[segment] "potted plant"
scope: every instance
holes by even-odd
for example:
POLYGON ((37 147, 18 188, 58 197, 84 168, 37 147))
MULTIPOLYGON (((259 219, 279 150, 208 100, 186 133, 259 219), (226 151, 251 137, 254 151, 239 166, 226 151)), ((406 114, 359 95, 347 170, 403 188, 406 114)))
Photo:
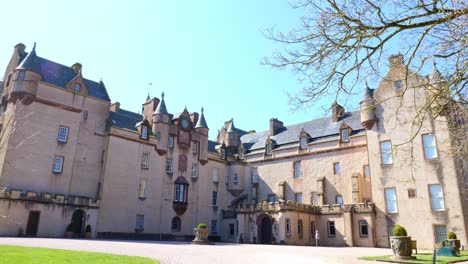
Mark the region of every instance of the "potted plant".
POLYGON ((197 244, 211 244, 208 239, 208 230, 206 224, 201 223, 199 224, 198 224, 197 228, 194 228, 194 232, 195 238, 196 239, 192 240, 192 243, 197 244))
POLYGON ((66 231, 64 235, 65 238, 72 238, 73 236, 73 227, 72 223, 71 223, 67 225, 66 231))
POLYGON ((272 233, 272 244, 276 244, 277 240, 276 241, 276 237, 274 233, 272 233))
POLYGON ((394 259, 415 259, 415 257, 411 256, 412 254, 412 244, 411 237, 407 235, 406 229, 403 226, 397 225, 393 228, 393 236, 390 237, 390 242, 392 250, 394 254, 394 259))
POLYGON ((92 233, 91 226, 88 224, 85 229, 85 238, 92 238, 92 233))
POLYGON ((459 238, 458 240, 456 234, 452 231, 450 231, 447 235, 447 239, 445 242, 445 244, 446 246, 454 248, 458 256, 460 253, 460 248, 461 244, 459 238))

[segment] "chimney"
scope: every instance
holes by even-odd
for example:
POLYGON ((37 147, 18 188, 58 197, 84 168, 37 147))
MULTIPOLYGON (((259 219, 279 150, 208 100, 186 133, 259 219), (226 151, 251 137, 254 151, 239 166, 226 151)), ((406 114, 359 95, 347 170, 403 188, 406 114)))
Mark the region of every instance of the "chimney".
POLYGON ((193 125, 197 124, 199 117, 199 113, 195 112, 191 113, 190 114, 190 119, 193 125))
POLYGON ((116 103, 111 104, 110 109, 110 111, 114 112, 118 112, 120 108, 120 103, 118 102, 114 102, 116 103))
POLYGON ((18 55, 24 55, 25 50, 26 46, 22 43, 17 43, 19 44, 15 45, 15 47, 14 47, 18 55))
POLYGON ((71 66, 71 68, 76 72, 74 73, 80 74, 82 71, 82 64, 77 62, 76 63, 71 66))
POLYGON ((389 57, 390 65, 392 68, 396 66, 400 66, 404 64, 404 59, 402 54, 400 52, 399 54, 393 55, 392 55, 389 57))
POLYGON ((269 132, 270 136, 273 136, 277 134, 278 130, 279 129, 284 127, 283 124, 284 123, 276 118, 270 118, 270 127, 269 132))
POLYGON ((157 107, 160 101, 158 98, 154 97, 144 103, 142 109, 142 114, 144 117, 146 119, 151 122, 152 122, 152 118, 153 114, 157 107))
POLYGON ((335 101, 332 105, 331 107, 332 109, 332 121, 334 122, 338 122, 340 118, 344 115, 345 111, 344 107, 343 107, 340 105, 335 101))

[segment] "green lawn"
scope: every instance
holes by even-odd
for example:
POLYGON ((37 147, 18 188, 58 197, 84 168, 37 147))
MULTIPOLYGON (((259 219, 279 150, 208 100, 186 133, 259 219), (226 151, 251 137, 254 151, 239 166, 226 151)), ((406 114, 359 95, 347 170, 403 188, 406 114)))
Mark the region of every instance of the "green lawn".
POLYGON ((76 264, 83 263, 90 264, 94 263, 105 264, 117 263, 121 264, 125 264, 129 263, 134 264, 156 264, 160 262, 148 258, 109 254, 67 250, 63 250, 44 248, 28 247, 12 246, 0 245, 0 263, 5 264, 54 264, 71 263, 76 264))
MULTIPOLYGON (((461 251, 460 257, 447 257, 437 256, 437 263, 441 264, 458 262, 463 261, 467 261, 468 259, 468 251, 461 251)), ((405 263, 432 263, 432 253, 424 253, 420 254, 413 254, 413 256, 416 256, 417 260, 400 261, 398 262, 405 263)), ((368 257, 361 257, 358 259, 367 260, 374 260, 372 261, 379 260, 386 261, 390 260, 391 261, 395 261, 390 259, 391 256, 370 256, 368 257)))

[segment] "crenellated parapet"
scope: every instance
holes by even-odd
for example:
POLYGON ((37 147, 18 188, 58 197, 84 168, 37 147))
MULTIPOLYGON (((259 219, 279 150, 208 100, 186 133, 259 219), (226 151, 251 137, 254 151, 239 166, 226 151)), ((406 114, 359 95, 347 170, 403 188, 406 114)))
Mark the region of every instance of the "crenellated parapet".
POLYGON ((41 203, 52 204, 64 205, 81 206, 94 208, 98 208, 101 200, 97 200, 87 197, 76 196, 68 195, 68 196, 60 194, 53 194, 45 192, 40 193, 38 192, 21 190, 15 189, 0 191, 0 199, 15 201, 21 201, 30 202, 32 201, 41 203))

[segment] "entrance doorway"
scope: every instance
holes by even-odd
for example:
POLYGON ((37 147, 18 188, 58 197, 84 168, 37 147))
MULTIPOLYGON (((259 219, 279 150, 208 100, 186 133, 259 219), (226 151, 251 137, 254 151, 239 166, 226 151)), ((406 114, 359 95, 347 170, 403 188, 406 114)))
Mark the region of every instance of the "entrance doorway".
POLYGON ((72 226, 72 230, 75 235, 80 235, 83 231, 83 226, 85 214, 83 210, 77 210, 73 213, 71 222, 72 226))
POLYGON ((30 211, 29 214, 26 231, 26 235, 29 236, 37 236, 39 222, 40 216, 40 211, 30 211))
POLYGON ((272 226, 271 219, 268 217, 264 217, 261 222, 261 240, 260 240, 262 244, 271 244, 272 242, 272 226))

